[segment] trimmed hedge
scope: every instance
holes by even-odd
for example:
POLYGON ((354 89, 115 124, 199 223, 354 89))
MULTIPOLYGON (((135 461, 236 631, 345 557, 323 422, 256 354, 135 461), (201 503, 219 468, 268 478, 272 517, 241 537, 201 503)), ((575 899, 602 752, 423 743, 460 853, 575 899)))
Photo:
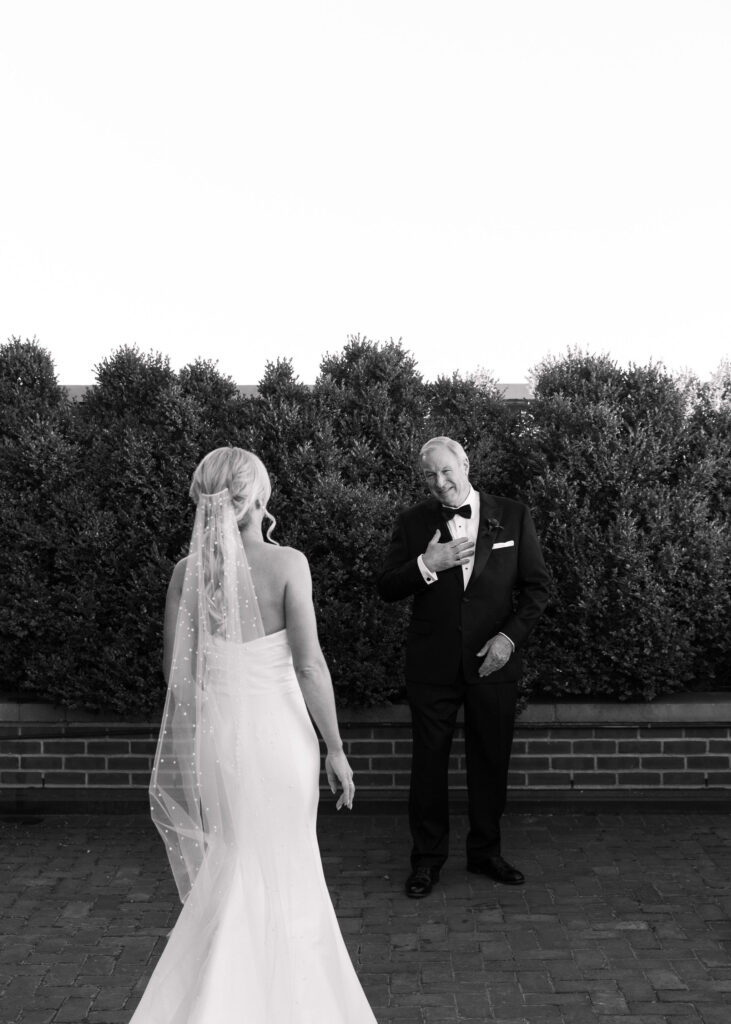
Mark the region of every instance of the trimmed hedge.
POLYGON ((542 694, 650 698, 684 689, 728 687, 731 664, 728 624, 731 611, 731 533, 728 468, 731 449, 731 404, 712 409, 710 389, 676 382, 657 365, 620 370, 607 359, 575 355, 565 360, 544 362, 538 371, 530 429, 525 431, 526 463, 533 458, 533 470, 518 489, 533 510, 554 580, 553 600, 534 637, 529 679, 542 694))
POLYGON ((243 398, 234 382, 203 359, 175 373, 164 357, 124 347, 96 367, 96 383, 79 403, 70 403, 56 379, 51 358, 37 343, 13 339, 0 349, 0 574, 0 677, 4 689, 88 708, 145 716, 160 712, 164 689, 160 670, 162 611, 171 567, 186 551, 193 515, 187 495, 190 474, 203 454, 230 442, 257 451, 271 472, 278 540, 304 549, 311 563, 321 638, 341 704, 371 704, 399 698, 406 605, 385 605, 375 596, 374 581, 397 508, 424 496, 415 458, 425 438, 446 433, 465 444, 475 485, 527 501, 533 511, 553 578, 552 602, 532 641, 526 690, 537 694, 647 699, 687 688, 729 688, 731 673, 731 520, 731 376, 726 365, 712 386, 674 379, 659 366, 619 368, 607 358, 574 353, 537 367, 533 402, 505 403, 496 382, 484 375, 423 381, 411 356, 397 343, 376 344, 354 336, 340 353, 325 355, 314 387, 301 385, 286 359, 268 365, 256 397, 243 398))

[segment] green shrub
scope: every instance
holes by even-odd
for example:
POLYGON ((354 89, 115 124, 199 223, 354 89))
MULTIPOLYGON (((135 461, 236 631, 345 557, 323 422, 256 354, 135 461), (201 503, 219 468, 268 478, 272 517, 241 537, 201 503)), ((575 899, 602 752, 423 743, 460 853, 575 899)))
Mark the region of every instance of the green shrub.
POLYGON ((56 382, 54 366, 50 355, 35 342, 11 338, 7 344, 0 346, 0 538, 0 676, 7 692, 21 691, 27 682, 25 673, 28 656, 46 648, 49 629, 58 617, 51 590, 56 546, 57 497, 73 469, 74 447, 66 438, 68 407, 65 392, 56 382))
POLYGON ((374 598, 376 572, 384 552, 384 539, 389 536, 392 518, 393 494, 367 485, 345 483, 338 474, 326 474, 308 482, 302 493, 301 509, 291 528, 291 543, 307 554, 311 567, 320 640, 329 665, 340 704, 374 704, 397 698, 402 692, 402 652, 407 608, 385 604, 374 598))
POLYGON ((35 342, 11 337, 8 342, 0 346, 0 437, 10 439, 33 422, 56 422, 65 410, 67 400, 65 391, 57 382, 53 361, 49 353, 35 342))
POLYGON ((728 685, 728 644, 724 622, 728 622, 731 537, 728 519, 717 516, 714 489, 722 460, 711 444, 701 445, 692 394, 657 367, 619 369, 609 360, 573 355, 559 362, 547 362, 538 371, 529 437, 532 473, 521 492, 535 512, 545 554, 553 576, 552 602, 534 637, 529 673, 535 692, 545 695, 579 694, 649 699, 699 684, 708 687, 728 685))
POLYGON ((649 699, 685 688, 731 686, 731 646, 727 626, 731 613, 731 375, 726 367, 710 385, 672 379, 659 365, 621 370, 607 358, 572 353, 537 367, 534 402, 517 406, 504 401, 495 382, 483 374, 423 381, 411 356, 393 341, 380 345, 355 335, 339 354, 325 356, 314 387, 300 384, 288 359, 268 364, 256 397, 243 399, 236 384, 203 359, 175 373, 164 357, 125 346, 98 365, 96 384, 79 403, 68 403, 48 354, 35 343, 13 339, 0 349, 0 530, 0 671, 4 688, 88 708, 150 717, 162 707, 161 636, 165 592, 173 565, 186 552, 194 513, 187 495, 191 472, 205 452, 228 442, 256 451, 271 471, 278 540, 304 550, 310 561, 320 634, 340 704, 372 704, 402 697, 401 665, 408 604, 381 604, 373 587, 398 509, 426 495, 416 462, 420 446, 429 437, 446 433, 466 445, 476 487, 525 500, 533 511, 552 577, 552 601, 532 640, 526 688, 537 695, 649 699))

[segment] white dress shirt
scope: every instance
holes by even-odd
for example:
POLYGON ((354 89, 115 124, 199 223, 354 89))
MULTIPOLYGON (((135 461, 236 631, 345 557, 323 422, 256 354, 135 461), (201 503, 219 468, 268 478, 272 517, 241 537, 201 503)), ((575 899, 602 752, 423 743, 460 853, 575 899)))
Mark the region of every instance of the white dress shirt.
MULTIPOLYGON (((480 500, 479 493, 471 487, 467 496, 460 506, 469 504, 471 509, 471 517, 468 519, 456 514, 446 521, 449 531, 453 539, 467 538, 476 546, 479 524, 480 500)), ((424 579, 427 584, 432 584, 438 581, 438 575, 427 568, 422 555, 418 555, 417 563, 424 579)), ((462 566, 463 572, 463 585, 466 590, 474 567, 474 555, 462 566)), ((515 645, 511 638, 501 631, 498 635, 503 636, 508 640, 514 651, 515 645)))
MULTIPOLYGON (((476 546, 479 525, 480 499, 479 493, 470 486, 470 490, 461 505, 469 505, 471 509, 471 516, 468 520, 457 514, 447 521, 447 526, 453 539, 469 539, 476 546)), ((436 582, 438 578, 436 574, 429 570, 420 554, 417 560, 420 570, 425 581, 429 584, 436 582)), ((463 584, 466 589, 474 567, 474 555, 462 566, 463 574, 463 584)))

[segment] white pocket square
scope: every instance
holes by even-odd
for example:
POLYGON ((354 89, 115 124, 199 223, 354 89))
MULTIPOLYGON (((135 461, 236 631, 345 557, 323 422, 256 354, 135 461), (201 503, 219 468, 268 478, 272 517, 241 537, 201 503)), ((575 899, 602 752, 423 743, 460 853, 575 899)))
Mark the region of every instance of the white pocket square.
POLYGON ((493 550, 500 548, 505 548, 514 546, 514 540, 508 540, 510 541, 499 542, 493 544, 493 550))

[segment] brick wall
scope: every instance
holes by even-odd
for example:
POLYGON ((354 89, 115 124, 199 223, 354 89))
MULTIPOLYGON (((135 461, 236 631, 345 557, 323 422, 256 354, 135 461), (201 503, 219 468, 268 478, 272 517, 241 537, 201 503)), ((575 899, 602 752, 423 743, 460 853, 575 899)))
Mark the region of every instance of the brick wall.
POLYGON ((695 724, 690 726, 640 726, 630 727, 608 726, 589 728, 553 727, 545 730, 523 731, 515 743, 510 785, 517 787, 565 789, 612 788, 650 789, 660 787, 691 789, 714 787, 731 788, 731 727, 700 726, 695 724))
MULTIPOLYGON (((531 705, 518 722, 511 763, 510 784, 512 793, 571 793, 621 791, 681 791, 690 795, 704 791, 731 790, 731 695, 715 695, 713 699, 660 701, 652 705, 531 705)), ((7 805, 22 795, 26 800, 57 792, 138 797, 143 804, 156 744, 157 726, 153 723, 101 722, 37 705, 16 705, 14 716, 6 709, 0 721, 0 803, 7 805)), ((341 716, 341 729, 360 797, 405 798, 409 780, 410 734, 407 708, 397 707, 341 716)), ((453 746, 451 785, 456 794, 464 791, 464 743, 460 726, 453 746)))
MULTIPOLYGON (((693 725, 671 727, 633 726, 519 726, 514 741, 509 782, 512 790, 654 789, 661 787, 694 790, 711 787, 731 789, 731 726, 719 727, 693 725)), ((410 744, 408 730, 380 726, 357 730, 357 736, 344 729, 346 748, 360 790, 404 790, 408 788, 410 744)), ((460 730, 453 745, 451 786, 455 790, 465 790, 464 742, 460 730)))
POLYGON ((62 788, 81 788, 92 787, 115 788, 146 787, 149 781, 152 760, 157 743, 151 728, 144 735, 125 735, 124 730, 106 735, 83 735, 72 728, 64 735, 43 736, 39 735, 0 738, 0 798, 7 787, 62 788))

